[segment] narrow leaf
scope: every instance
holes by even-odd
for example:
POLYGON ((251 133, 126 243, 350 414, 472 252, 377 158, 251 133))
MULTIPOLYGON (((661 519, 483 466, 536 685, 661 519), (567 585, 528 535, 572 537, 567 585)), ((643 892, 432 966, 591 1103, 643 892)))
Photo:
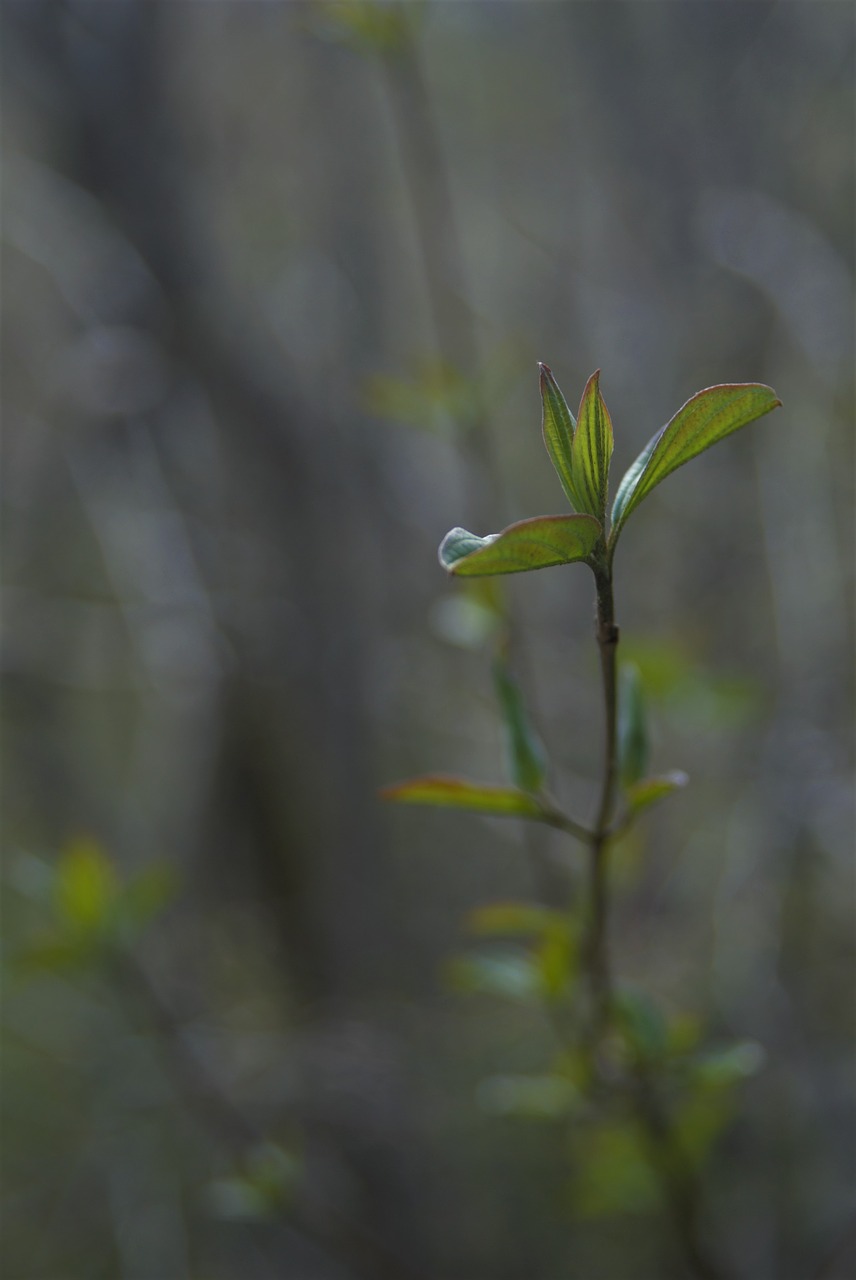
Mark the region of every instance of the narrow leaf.
POLYGON ((539 995, 540 979, 531 957, 522 952, 508 950, 500 952, 477 954, 456 957, 446 966, 446 980, 453 989, 464 993, 493 995, 528 1002, 539 995))
POLYGON ((618 716, 619 771, 623 787, 628 788, 639 782, 647 771, 649 751, 649 740, 646 709, 639 670, 634 664, 627 663, 621 667, 619 681, 618 716))
POLYGON ((503 716, 511 777, 516 786, 525 791, 538 792, 544 783, 546 771, 546 758, 543 746, 529 722, 519 686, 505 662, 501 658, 496 661, 494 668, 494 681, 503 716))
POLYGON ((674 791, 687 785, 689 778, 684 772, 676 770, 664 775, 640 779, 626 790, 625 797, 629 811, 634 815, 649 807, 674 791))
POLYGON ((381 789, 380 797, 392 802, 468 810, 498 816, 513 816, 540 819, 542 809, 533 798, 516 789, 474 783, 462 778, 442 775, 425 775, 381 789))
POLYGON ((494 1075, 483 1080, 477 1089, 477 1100, 483 1109, 491 1114, 534 1120, 542 1119, 551 1121, 566 1116, 580 1104, 580 1094, 571 1081, 559 1075, 528 1076, 520 1075, 494 1075))
POLYGON ((755 1074, 763 1067, 766 1055, 761 1045, 753 1041, 742 1041, 700 1055, 696 1060, 693 1071, 694 1083, 709 1087, 726 1087, 755 1074))
POLYGON ((513 901, 493 903, 474 909, 467 918, 467 928, 475 935, 482 936, 543 934, 549 927, 559 921, 566 921, 564 914, 538 904, 513 901))
POLYGON ((57 912, 64 925, 82 934, 94 934, 105 927, 119 895, 119 885, 114 866, 96 841, 86 838, 79 838, 71 843, 59 858, 56 869, 55 900, 57 912))
POLYGON ((576 491, 580 500, 580 509, 603 521, 605 517, 608 488, 609 464, 613 449, 613 433, 611 419, 599 389, 599 369, 591 377, 586 385, 581 401, 576 432, 573 443, 573 473, 576 491))
POLYGON ((539 363, 542 404, 542 433, 549 455, 573 510, 582 510, 583 505, 579 502, 574 481, 573 460, 573 445, 576 423, 550 368, 545 364, 539 363))
POLYGON ((666 1051, 668 1039, 668 1024, 662 1012, 650 998, 638 989, 624 985, 615 993, 614 1006, 618 1021, 631 1049, 643 1059, 654 1059, 666 1051))
POLYGON ((480 538, 460 528, 453 529, 443 540, 439 549, 440 564, 448 571, 459 576, 481 576, 522 572, 587 559, 601 536, 601 524, 588 514, 567 516, 541 516, 517 522, 499 533, 480 538))
POLYGON ((544 933, 535 955, 544 995, 548 1000, 555 1000, 564 994, 576 974, 578 957, 578 939, 566 921, 559 918, 544 933))
POLYGON ((704 389, 691 398, 649 443, 629 469, 621 481, 612 510, 613 539, 632 511, 657 484, 673 471, 715 443, 779 406, 781 402, 771 388, 762 384, 727 384, 704 389))

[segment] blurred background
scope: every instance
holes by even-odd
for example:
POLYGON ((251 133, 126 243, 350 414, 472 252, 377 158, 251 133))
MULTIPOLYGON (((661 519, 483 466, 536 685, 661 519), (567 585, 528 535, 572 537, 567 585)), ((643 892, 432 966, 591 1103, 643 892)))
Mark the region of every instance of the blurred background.
MULTIPOLYGON (((545 1072, 558 1051, 549 1018, 515 988, 461 992, 468 913, 498 900, 557 901, 576 892, 577 851, 554 832, 531 842, 515 822, 379 805, 377 787, 410 774, 443 770, 498 783, 506 776, 484 598, 444 579, 435 547, 452 524, 487 533, 521 517, 566 509, 541 440, 536 360, 549 362, 573 407, 595 367, 616 429, 613 484, 655 431, 700 387, 729 380, 771 383, 785 406, 667 481, 633 517, 617 558, 617 620, 645 681, 654 729, 654 769, 685 768, 692 781, 615 850, 614 963, 674 1020, 698 1017, 705 1043, 751 1042, 755 1073, 703 1111, 705 1231, 736 1278, 802 1280, 852 1276, 854 1163, 853 545, 854 8, 837 3, 168 3, 7 0, 3 5, 3 661, 4 691, 3 1272, 10 1280, 550 1280, 666 1280, 688 1275, 663 1211, 637 1182, 619 1132, 594 1137, 508 1086, 517 1074, 545 1072)), ((513 664, 550 755, 552 788, 584 820, 594 811, 601 745, 591 577, 576 565, 508 580, 513 664)))

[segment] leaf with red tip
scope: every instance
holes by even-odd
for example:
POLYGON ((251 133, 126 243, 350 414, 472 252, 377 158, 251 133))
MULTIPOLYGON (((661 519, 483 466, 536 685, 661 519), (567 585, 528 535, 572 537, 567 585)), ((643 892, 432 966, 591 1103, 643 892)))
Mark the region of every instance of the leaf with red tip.
POLYGON ((516 789, 475 783, 463 778, 444 775, 425 775, 383 788, 380 793, 381 798, 394 802, 466 810, 490 815, 541 819, 542 808, 534 798, 516 789))

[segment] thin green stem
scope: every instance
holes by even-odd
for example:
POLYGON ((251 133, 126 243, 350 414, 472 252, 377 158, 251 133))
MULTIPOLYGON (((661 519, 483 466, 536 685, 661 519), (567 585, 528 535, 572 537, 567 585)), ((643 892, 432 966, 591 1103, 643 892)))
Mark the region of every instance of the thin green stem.
POLYGON ((583 844, 590 846, 594 837, 594 833, 583 825, 551 805, 542 809, 540 820, 544 824, 565 832, 583 844))
MULTIPOLYGON (((591 1001, 590 1050, 592 1061, 593 1079, 597 1079, 598 1050, 613 1018, 613 983, 608 944, 609 902, 607 867, 609 846, 622 825, 613 821, 619 767, 617 727, 617 649, 620 633, 615 621, 611 563, 610 556, 594 566, 597 600, 596 633, 600 656, 605 715, 604 762, 600 797, 594 830, 588 834, 588 933, 584 952, 591 1001)), ((697 1280, 725 1280, 724 1273, 708 1253, 699 1230, 700 1189, 696 1173, 686 1156, 646 1068, 637 1063, 630 1077, 619 1088, 629 1096, 648 1146, 651 1163, 660 1181, 686 1263, 697 1280)))
POLYGON ((595 572, 597 595, 596 633, 600 654, 605 716, 603 780, 595 828, 589 840, 589 929, 586 948, 592 1007, 593 1049, 608 1023, 612 994, 612 983, 608 946, 608 913, 607 858, 618 768, 617 733, 617 699, 616 656, 619 634, 615 619, 611 572, 608 568, 597 568, 595 572))
POLYGON ((727 1280, 726 1274, 708 1252, 699 1228, 701 1190, 697 1174, 683 1147, 646 1067, 638 1062, 634 1068, 633 1095, 636 1112, 648 1147, 650 1163, 657 1173, 670 1215, 687 1263, 698 1280, 727 1280))

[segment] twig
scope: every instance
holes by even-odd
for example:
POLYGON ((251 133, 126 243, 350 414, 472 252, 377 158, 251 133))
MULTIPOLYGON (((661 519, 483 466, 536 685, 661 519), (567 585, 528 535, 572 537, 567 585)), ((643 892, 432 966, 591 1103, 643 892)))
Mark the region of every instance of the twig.
POLYGON ((616 656, 619 634, 615 621, 611 573, 606 569, 596 569, 597 609, 596 632, 600 654, 604 699, 605 723, 604 768, 600 799, 595 827, 589 841, 589 909, 588 934, 584 950, 587 959, 592 1012, 592 1049, 596 1050, 598 1040, 608 1024, 612 999, 612 984, 608 945, 608 912, 607 857, 617 772, 617 731, 616 656))
POLYGON ((607 1086, 612 1093, 628 1097, 647 1142, 650 1162, 659 1180, 686 1263, 697 1280, 726 1280, 726 1274, 710 1255, 699 1230, 700 1194, 699 1182, 643 1063, 635 1062, 627 1079, 602 1078, 598 1070, 598 1051, 613 1018, 613 986, 608 937, 609 900, 607 865, 609 846, 623 824, 612 824, 618 771, 617 708, 617 649, 620 633, 615 621, 611 563, 594 564, 597 597, 596 634, 600 655, 605 717, 604 767, 595 830, 588 832, 574 823, 555 824, 588 844, 588 918, 583 957, 591 1004, 589 1034, 593 1086, 607 1086))

